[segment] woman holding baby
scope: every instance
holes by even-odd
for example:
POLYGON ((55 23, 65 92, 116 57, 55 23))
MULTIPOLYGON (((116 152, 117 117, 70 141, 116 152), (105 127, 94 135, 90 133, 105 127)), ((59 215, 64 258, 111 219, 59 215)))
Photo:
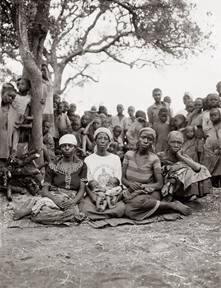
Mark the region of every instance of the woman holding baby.
POLYGON ((125 205, 120 199, 120 189, 119 185, 121 181, 122 173, 120 158, 118 156, 108 152, 107 150, 112 138, 112 135, 109 129, 102 127, 96 130, 94 134, 95 143, 96 145, 95 152, 89 156, 85 158, 85 163, 87 166, 87 178, 88 182, 87 191, 87 197, 82 200, 80 204, 81 211, 82 211, 91 219, 102 219, 114 217, 121 217, 124 215, 125 205), (111 203, 107 200, 111 199, 105 199, 105 195, 112 195, 116 199, 115 203, 111 203), (103 200, 101 199, 103 194, 103 200), (108 203, 105 204, 106 200, 108 203))

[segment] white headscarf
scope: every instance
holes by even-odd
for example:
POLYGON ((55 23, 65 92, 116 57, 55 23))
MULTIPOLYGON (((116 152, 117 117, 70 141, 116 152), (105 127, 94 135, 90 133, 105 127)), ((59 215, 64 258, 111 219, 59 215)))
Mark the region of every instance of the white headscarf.
POLYGON ((62 136, 59 140, 59 146, 61 146, 63 144, 71 144, 77 146, 77 141, 76 137, 72 134, 66 134, 62 136))

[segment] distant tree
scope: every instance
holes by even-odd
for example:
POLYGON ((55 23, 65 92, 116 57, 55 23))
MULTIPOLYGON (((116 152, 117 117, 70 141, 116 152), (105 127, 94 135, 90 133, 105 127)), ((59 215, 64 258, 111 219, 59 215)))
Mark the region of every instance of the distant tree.
MULTIPOLYGON (((54 76, 54 92, 61 95, 66 89, 70 83, 87 79, 97 81, 88 71, 93 63, 110 59, 132 67, 136 66, 141 67, 145 65, 152 64, 157 65, 159 60, 165 59, 165 55, 171 55, 176 58, 185 57, 192 53, 196 52, 204 36, 198 24, 193 21, 191 13, 195 6, 189 2, 182 0, 108 0, 50 0, 50 4, 47 32, 47 37, 44 45, 43 52, 45 58, 52 68, 54 76), (73 70, 72 75, 64 76, 66 70, 73 70)), ((3 14, 3 19, 7 24, 4 28, 3 39, 6 44, 2 48, 10 57, 17 56, 16 49, 9 49, 12 47, 18 47, 17 34, 13 29, 8 13, 3 14)), ((32 5, 40 1, 28 1, 23 0, 23 2, 29 3, 31 14, 37 9, 32 5)), ((12 1, 8 0, 3 0, 1 6, 13 6, 12 1)))

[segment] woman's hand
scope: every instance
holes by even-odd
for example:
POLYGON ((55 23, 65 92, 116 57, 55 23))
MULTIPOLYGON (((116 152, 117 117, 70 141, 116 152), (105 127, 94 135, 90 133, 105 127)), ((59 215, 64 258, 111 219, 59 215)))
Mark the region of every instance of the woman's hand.
POLYGON ((129 189, 132 191, 138 190, 141 189, 141 184, 137 182, 129 182, 128 185, 129 189))
POLYGON ((179 151, 178 150, 176 154, 178 159, 181 160, 183 159, 183 152, 184 151, 180 150, 179 151))
POLYGON ((76 205, 76 202, 72 199, 68 197, 67 198, 65 197, 61 202, 59 206, 61 206, 59 207, 65 210, 71 207, 72 206, 76 205))

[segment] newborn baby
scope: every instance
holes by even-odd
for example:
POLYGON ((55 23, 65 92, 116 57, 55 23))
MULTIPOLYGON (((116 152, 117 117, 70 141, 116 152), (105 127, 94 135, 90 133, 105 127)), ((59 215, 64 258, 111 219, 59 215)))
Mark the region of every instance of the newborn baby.
POLYGON ((91 180, 88 184, 89 189, 95 193, 97 195, 96 200, 96 207, 97 211, 103 212, 107 208, 111 209, 115 207, 120 197, 122 190, 119 179, 115 177, 110 177, 110 178, 106 186, 106 188, 102 187, 101 186, 97 181, 93 180, 91 180))

